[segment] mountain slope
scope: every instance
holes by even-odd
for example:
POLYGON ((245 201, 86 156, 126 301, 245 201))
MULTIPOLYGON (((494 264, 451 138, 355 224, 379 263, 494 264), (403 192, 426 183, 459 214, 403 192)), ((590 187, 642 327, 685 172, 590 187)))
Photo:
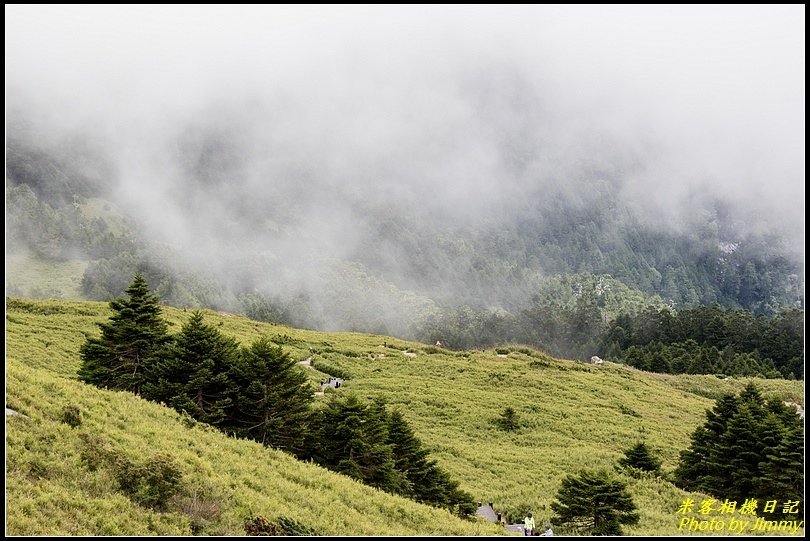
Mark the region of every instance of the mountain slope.
POLYGON ((322 534, 341 535, 471 535, 496 532, 491 526, 460 520, 446 512, 383 493, 261 445, 231 438, 184 420, 173 411, 125 393, 103 391, 24 364, 15 350, 10 352, 7 364, 7 404, 26 416, 7 417, 6 532, 12 535, 179 535, 195 533, 243 535, 242 522, 247 516, 288 517, 322 534), (170 503, 170 512, 158 512, 139 506, 115 488, 114 471, 102 468, 93 471, 86 460, 94 451, 88 440, 113 451, 118 459, 137 463, 157 452, 168 454, 182 471, 182 493, 170 503), (79 407, 83 421, 76 429, 61 422, 63 410, 68 405, 79 407))
MULTIPOLYGON (((273 321, 321 329, 361 330, 421 338, 412 327, 436 308, 492 309, 518 314, 546 289, 545 278, 560 275, 609 275, 637 293, 659 297, 677 308, 715 304, 773 316, 782 306, 804 306, 803 255, 789 233, 768 225, 768 216, 754 217, 721 198, 702 195, 681 203, 689 209, 684 216, 641 217, 656 211, 626 193, 630 180, 618 156, 595 168, 588 153, 573 162, 570 172, 557 178, 543 167, 525 177, 505 172, 486 181, 498 187, 491 196, 441 197, 438 185, 458 181, 450 176, 429 191, 406 184, 394 192, 390 175, 335 180, 324 174, 305 174, 292 165, 269 164, 233 142, 233 134, 198 125, 181 132, 169 147, 181 149, 165 158, 179 167, 176 177, 162 171, 154 177, 162 187, 154 194, 122 185, 129 169, 113 167, 116 158, 76 136, 63 135, 58 144, 20 127, 22 120, 9 123, 7 203, 8 255, 27 249, 46 259, 82 259, 88 263, 81 289, 84 298, 107 300, 120 294, 135 271, 142 271, 165 301, 177 306, 201 306, 247 312, 252 300, 273 304, 273 321), (385 312, 368 318, 363 309, 369 300, 388 306, 385 312), (253 162, 261 181, 238 173, 253 162)), ((22 288, 13 294, 45 297, 22 288)), ((498 153, 509 155, 509 144, 498 153)))
MULTIPOLYGON (((196 427, 172 411, 128 394, 99 390, 74 381, 82 343, 110 313, 103 303, 7 300, 7 405, 31 418, 7 418, 7 468, 8 533, 84 533, 190 533, 193 526, 203 533, 240 534, 244 517, 260 514, 272 520, 282 515, 325 534, 475 534, 495 531, 363 486, 283 454, 196 427), (183 489, 172 513, 158 513, 134 504, 113 486, 110 468, 89 471, 84 455, 92 454, 93 442, 136 463, 163 451, 180 465, 183 489), (76 405, 82 411, 83 423, 74 429, 61 421, 65 406, 76 405)), ((541 522, 551 517, 549 507, 562 477, 585 468, 612 467, 621 452, 643 438, 664 461, 664 471, 671 471, 714 396, 740 390, 749 379, 721 380, 711 376, 666 376, 646 373, 618 365, 591 366, 550 358, 531 349, 514 347, 495 351, 454 352, 381 336, 353 333, 322 333, 260 323, 226 313, 206 312, 206 320, 244 343, 265 333, 300 360, 311 357, 313 382, 326 373, 348 377, 339 391, 384 398, 392 407, 400 410, 441 466, 479 501, 492 501, 512 518, 531 508, 541 522), (502 432, 493 422, 507 405, 517 410, 522 426, 515 432, 502 432)), ((626 479, 641 514, 640 524, 626 531, 632 534, 677 535, 677 508, 686 496, 700 501, 701 495, 684 492, 663 479, 626 479)), ((766 395, 804 404, 801 382, 757 380, 766 395)), ((175 333, 190 314, 168 307, 164 314, 175 333)))

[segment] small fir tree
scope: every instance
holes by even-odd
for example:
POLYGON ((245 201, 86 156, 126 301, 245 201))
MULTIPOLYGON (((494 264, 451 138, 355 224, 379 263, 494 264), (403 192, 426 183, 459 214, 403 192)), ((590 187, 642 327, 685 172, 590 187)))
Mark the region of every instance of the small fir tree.
POLYGON ((651 472, 656 474, 660 474, 661 461, 654 456, 648 446, 643 442, 639 442, 632 448, 625 450, 625 457, 619 459, 619 465, 634 468, 644 471, 651 472))
POLYGON ((509 431, 514 431, 518 429, 520 425, 520 421, 519 416, 513 407, 506 407, 501 413, 499 417, 496 421, 497 425, 504 430, 509 431))
POLYGON ((609 472, 601 471, 599 472, 583 472, 577 476, 567 476, 562 482, 555 501, 551 503, 551 508, 556 514, 554 520, 563 526, 577 533, 591 535, 621 535, 621 524, 631 525, 638 523, 639 519, 636 506, 627 492, 625 484, 610 476, 609 472))

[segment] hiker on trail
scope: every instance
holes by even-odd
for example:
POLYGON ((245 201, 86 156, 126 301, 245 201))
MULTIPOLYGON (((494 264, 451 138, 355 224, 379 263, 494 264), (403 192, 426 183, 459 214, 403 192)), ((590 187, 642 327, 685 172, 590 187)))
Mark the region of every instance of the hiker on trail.
POLYGON ((535 527, 535 523, 531 512, 529 512, 524 520, 524 536, 533 536, 533 531, 535 527))
POLYGON ((550 524, 545 524, 544 529, 545 529, 544 533, 540 534, 542 536, 554 536, 552 529, 550 524))

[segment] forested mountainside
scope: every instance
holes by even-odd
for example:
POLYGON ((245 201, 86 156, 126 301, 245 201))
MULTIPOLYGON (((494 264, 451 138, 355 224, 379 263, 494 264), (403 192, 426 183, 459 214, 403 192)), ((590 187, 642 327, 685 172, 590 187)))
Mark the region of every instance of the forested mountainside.
MULTIPOLYGON (((773 317, 783 307, 804 307, 803 269, 793 250, 774 233, 754 233, 740 228, 740 219, 721 200, 705 201, 689 220, 667 230, 641 221, 621 197, 622 181, 619 171, 593 171, 576 197, 564 189, 548 190, 538 182, 530 197, 498 201, 477 216, 450 217, 410 195, 383 201, 344 193, 314 177, 300 193, 258 191, 227 213, 227 221, 216 215, 199 233, 201 246, 210 243, 209 229, 252 229, 253 235, 240 252, 224 251, 221 258, 195 253, 193 246, 171 242, 171 230, 160 243, 150 233, 151 225, 130 212, 115 182, 122 175, 100 149, 77 137, 44 144, 21 121, 10 123, 7 147, 7 252, 28 252, 36 260, 86 260, 80 294, 89 299, 110 299, 122 292, 135 270, 143 270, 167 303, 238 310, 261 318, 313 327, 386 330, 405 336, 422 337, 426 318, 452 335, 454 314, 462 308, 482 317, 521 313, 545 305, 573 306, 585 289, 594 288, 591 303, 601 310, 614 301, 604 319, 657 302, 677 309, 716 304, 773 317), (300 239, 302 250, 288 250, 298 234, 306 235, 306 210, 329 198, 338 198, 353 212, 352 239, 319 239, 336 245, 319 252, 305 236, 300 239)), ((237 192, 247 189, 229 174, 233 159, 225 143, 211 135, 179 140, 183 152, 177 158, 190 169, 178 197, 194 200, 233 181, 237 192)), ((510 338, 476 336, 457 345, 461 347, 510 338)))
MULTIPOLYGON (((477 216, 448 216, 431 203, 420 204, 410 193, 400 201, 370 201, 344 193, 314 177, 297 193, 282 189, 283 198, 263 190, 250 195, 244 214, 228 211, 226 221, 201 228, 199 244, 209 246, 211 228, 250 229, 246 242, 235 242, 242 250, 223 249, 222 254, 195 254, 194 246, 157 238, 143 219, 129 213, 115 182, 120 174, 102 149, 78 137, 44 143, 20 119, 10 123, 7 147, 7 250, 11 260, 7 288, 11 294, 108 300, 121 294, 135 272, 141 271, 168 305, 231 310, 259 319, 311 328, 378 331, 459 348, 526 342, 563 357, 587 358, 595 354, 663 372, 721 373, 770 377, 802 377, 803 303, 803 266, 776 234, 747 233, 732 210, 717 200, 707 203, 686 222, 667 230, 641 221, 620 197, 622 182, 618 171, 591 171, 594 182, 575 196, 559 188, 512 201, 501 200, 477 216), (660 315, 708 305, 740 312, 719 312, 721 320, 747 321, 723 335, 753 331, 745 344, 684 333, 670 339, 669 324, 642 338, 631 328, 660 323, 660 315), (328 197, 340 198, 353 212, 352 242, 344 250, 342 238, 306 239, 305 210, 328 197), (38 265, 49 278, 26 288, 38 265), (690 339, 696 341, 696 347, 661 350, 690 339), (315 246, 330 242, 336 245, 318 251, 315 246)), ((180 140, 182 162, 188 167, 182 196, 193 200, 225 186, 233 159, 225 142, 212 136, 202 144, 199 135, 180 140)), ((709 323, 719 313, 695 312, 709 323)))

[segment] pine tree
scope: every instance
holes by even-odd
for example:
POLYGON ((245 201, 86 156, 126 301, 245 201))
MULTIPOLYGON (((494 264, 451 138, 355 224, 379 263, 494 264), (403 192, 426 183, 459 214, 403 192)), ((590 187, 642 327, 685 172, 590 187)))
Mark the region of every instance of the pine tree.
POLYGON ((407 488, 407 482, 404 474, 396 471, 392 451, 392 445, 388 441, 388 418, 381 403, 364 403, 352 394, 333 398, 326 407, 314 415, 308 451, 308 456, 317 463, 323 466, 389 492, 399 493, 407 488))
POLYGON ((312 400, 312 393, 306 374, 288 354, 266 337, 261 337, 253 342, 249 347, 240 349, 240 359, 233 367, 229 375, 233 383, 234 396, 227 423, 238 435, 295 453, 302 452, 309 416, 309 407, 312 400))
POLYGON ((578 476, 568 476, 562 480, 557 496, 557 501, 552 502, 551 509, 557 514, 553 520, 577 533, 593 535, 621 535, 621 524, 636 524, 639 520, 637 509, 626 489, 626 485, 620 481, 611 477, 606 471, 598 472, 583 472, 578 476))
POLYGON ((162 319, 158 296, 151 295, 145 279, 138 273, 131 284, 126 290, 128 297, 111 301, 110 306, 114 313, 108 322, 100 323, 101 338, 88 338, 81 348, 82 364, 78 372, 79 379, 97 386, 140 393, 151 367, 164 352, 171 339, 167 332, 167 325, 162 319))
POLYGON ((766 459, 760 465, 761 476, 758 480, 758 494, 767 500, 777 499, 781 502, 789 500, 802 502, 799 506, 799 518, 803 518, 804 488, 804 431, 800 425, 795 425, 784 433, 781 443, 775 448, 767 449, 766 459))
POLYGON ((661 461, 654 456, 651 451, 644 442, 639 442, 632 448, 625 450, 625 457, 618 460, 620 465, 658 474, 660 473, 661 461))
POLYGON ((693 374, 710 374, 715 371, 717 361, 719 358, 719 353, 716 348, 713 347, 709 348, 701 348, 694 357, 688 368, 688 373, 693 374))
POLYGON ((713 410, 707 412, 707 422, 695 431, 690 448, 681 453, 681 460, 675 472, 676 484, 681 487, 699 491, 719 497, 740 500, 753 497, 765 500, 801 500, 803 494, 803 428, 800 418, 779 400, 772 400, 766 403, 757 387, 749 384, 738 397, 726 396, 719 400, 713 410))
POLYGON ((429 454, 399 411, 394 411, 389 415, 388 426, 388 441, 392 446, 396 470, 404 474, 406 481, 402 494, 420 502, 439 507, 447 508, 459 514, 464 515, 474 512, 475 506, 472 497, 458 488, 458 483, 451 480, 450 476, 438 467, 435 461, 429 459, 429 454))
POLYGON ((803 428, 803 418, 798 415, 795 407, 786 405, 782 400, 769 400, 765 407, 767 412, 775 415, 786 429, 787 431, 797 427, 799 428, 803 428))
POLYGON ((681 452, 680 461, 674 473, 675 477, 675 483, 680 487, 690 490, 705 490, 705 482, 711 471, 709 461, 714 444, 725 433, 728 422, 737 412, 739 407, 739 400, 733 395, 725 395, 718 400, 713 409, 706 411, 707 422, 695 430, 692 435, 690 448, 681 452))
POLYGON ((691 443, 689 448, 680 452, 680 460, 674 472, 674 477, 676 485, 687 490, 698 490, 703 480, 708 473, 706 461, 709 455, 711 448, 708 432, 704 426, 700 426, 691 434, 691 443))
POLYGON ((506 431, 513 431, 518 429, 520 425, 520 420, 516 411, 511 407, 506 407, 502 412, 499 418, 496 420, 496 424, 506 431))
POLYGON ((748 383, 744 389, 740 392, 739 399, 741 404, 747 404, 752 415, 756 421, 763 421, 766 415, 765 401, 758 387, 752 383, 748 383))
POLYGON ((759 425, 752 414, 749 404, 743 402, 738 412, 728 423, 726 431, 715 443, 710 454, 709 463, 710 472, 703 481, 704 489, 714 494, 722 494, 732 500, 743 500, 754 495, 754 480, 759 474, 759 463, 764 458, 759 425))
POLYGON ((651 352, 650 361, 649 362, 650 370, 657 373, 671 373, 672 369, 671 365, 666 355, 667 354, 659 349, 651 352))
POLYGON ((765 457, 761 455, 763 444, 761 434, 764 415, 763 398, 755 386, 748 384, 738 397, 726 397, 720 400, 714 410, 708 413, 706 426, 710 433, 708 441, 709 451, 703 462, 703 472, 698 485, 701 490, 712 493, 723 493, 731 491, 743 498, 752 496, 743 494, 746 490, 750 491, 752 485, 749 481, 751 474, 758 470, 757 463, 765 457), (750 471, 739 471, 737 467, 754 468, 750 471))
POLYGON ((435 477, 431 473, 436 464, 428 460, 428 453, 405 420, 400 411, 394 411, 389 414, 388 425, 388 441, 392 446, 395 468, 405 474, 407 481, 401 494, 418 501, 437 505, 441 505, 445 500, 444 487, 434 485, 435 477))
POLYGON ((239 351, 237 342, 233 338, 225 336, 216 328, 204 323, 202 312, 195 311, 176 337, 168 355, 155 366, 153 381, 145 387, 145 395, 154 400, 162 401, 179 411, 184 411, 196 420, 222 428, 228 428, 228 413, 234 392, 233 383, 229 375, 238 358, 239 351))
POLYGON ((446 507, 454 513, 462 517, 467 517, 475 513, 477 506, 471 494, 459 488, 459 483, 451 479, 448 473, 436 467, 433 471, 437 479, 434 483, 434 486, 444 485, 448 500, 448 504, 446 507))
POLYGON ((646 371, 651 371, 651 363, 650 365, 651 358, 647 351, 643 348, 635 345, 627 349, 624 358, 624 362, 630 366, 646 371))

